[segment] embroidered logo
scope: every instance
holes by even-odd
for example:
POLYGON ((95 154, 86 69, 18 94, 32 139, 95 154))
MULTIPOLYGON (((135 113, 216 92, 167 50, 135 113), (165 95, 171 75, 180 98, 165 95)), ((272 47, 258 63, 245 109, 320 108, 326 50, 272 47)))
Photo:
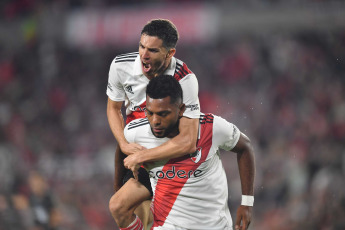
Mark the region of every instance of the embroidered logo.
POLYGON ((125 87, 125 91, 127 91, 129 93, 134 94, 133 89, 132 91, 132 86, 127 86, 125 87))
POLYGON ((193 154, 190 154, 191 158, 191 159, 194 163, 198 163, 200 161, 202 153, 202 149, 201 147, 197 147, 196 153, 195 151, 193 154))

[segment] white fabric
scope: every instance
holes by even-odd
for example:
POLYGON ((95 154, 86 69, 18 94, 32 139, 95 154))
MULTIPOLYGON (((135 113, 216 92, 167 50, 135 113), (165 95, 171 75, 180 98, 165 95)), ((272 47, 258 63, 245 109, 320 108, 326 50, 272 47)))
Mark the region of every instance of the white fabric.
MULTIPOLYGON (((156 198, 157 192, 162 192, 163 187, 158 187, 160 182, 174 183, 184 177, 188 178, 174 201, 172 207, 167 216, 163 226, 154 228, 155 229, 191 229, 206 230, 218 229, 216 230, 232 229, 232 221, 228 205, 228 188, 226 176, 222 163, 219 156, 219 147, 230 150, 237 144, 240 136, 240 132, 236 126, 215 115, 212 123, 201 124, 199 129, 201 139, 211 133, 212 142, 209 147, 205 146, 198 146, 201 158, 198 158, 199 154, 193 155, 194 158, 190 157, 185 158, 186 165, 171 164, 167 161, 163 161, 145 164, 145 167, 149 172, 154 193, 154 203, 156 198), (201 164, 196 168, 190 170, 198 159, 201 164), (162 174, 166 177, 162 179, 157 177, 163 177, 162 174), (208 154, 206 159, 204 154, 208 154), (205 161, 202 161, 204 155, 205 161), (180 178, 177 178, 179 174, 180 178)), ((127 141, 137 143, 147 148, 153 148, 158 146, 169 140, 169 138, 156 138, 152 133, 147 118, 131 121, 125 128, 124 133, 127 141)), ((169 196, 168 195, 159 208, 165 209, 164 205, 169 204, 169 196)), ((163 191, 169 193, 174 191, 163 191)), ((155 209, 154 211, 160 212, 155 209)))
POLYGON ((243 196, 242 194, 241 205, 248 206, 253 206, 254 202, 254 196, 244 195, 243 196))
MULTIPOLYGON (((121 62, 117 61, 116 57, 111 64, 109 72, 108 85, 106 93, 111 100, 116 101, 125 101, 127 115, 136 110, 146 101, 146 87, 150 80, 142 73, 142 71, 140 58, 138 52, 125 55, 128 55, 120 58, 121 62)), ((186 106, 186 109, 183 115, 189 118, 198 118, 200 114, 200 105, 198 95, 198 82, 196 76, 192 73, 185 75, 180 81, 183 92, 183 102, 186 106)), ((183 62, 173 57, 168 68, 163 74, 173 76, 175 72, 177 64, 183 65, 183 62)))

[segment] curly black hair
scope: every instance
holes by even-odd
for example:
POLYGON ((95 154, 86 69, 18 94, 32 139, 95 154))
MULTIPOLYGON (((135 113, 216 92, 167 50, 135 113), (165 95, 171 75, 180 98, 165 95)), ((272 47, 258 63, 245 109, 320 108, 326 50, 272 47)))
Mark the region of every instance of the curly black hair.
POLYGON ((149 83, 147 86, 146 92, 147 96, 148 96, 153 99, 161 99, 170 96, 170 104, 179 103, 177 104, 182 103, 183 95, 182 89, 180 84, 173 76, 167 75, 161 75, 156 77, 149 81, 149 83))

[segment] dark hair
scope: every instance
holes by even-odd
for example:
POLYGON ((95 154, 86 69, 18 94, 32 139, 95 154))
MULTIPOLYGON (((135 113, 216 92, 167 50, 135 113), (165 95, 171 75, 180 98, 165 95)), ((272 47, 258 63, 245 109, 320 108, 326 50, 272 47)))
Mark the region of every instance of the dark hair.
POLYGON ((173 76, 167 75, 161 75, 156 77, 149 81, 149 83, 147 86, 146 92, 147 96, 148 96, 153 99, 161 99, 170 96, 170 103, 173 104, 179 101, 180 98, 182 104, 183 94, 182 89, 180 84, 173 76))
POLYGON ((178 32, 175 25, 170 21, 166 19, 156 19, 149 21, 144 27, 141 32, 141 35, 145 34, 151 36, 155 36, 162 40, 163 42, 163 46, 168 49, 175 48, 179 37, 178 32))

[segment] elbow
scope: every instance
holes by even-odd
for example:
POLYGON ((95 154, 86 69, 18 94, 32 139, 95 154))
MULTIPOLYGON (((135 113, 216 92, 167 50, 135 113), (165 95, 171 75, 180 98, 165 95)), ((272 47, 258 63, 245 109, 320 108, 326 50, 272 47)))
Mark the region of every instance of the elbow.
POLYGON ((245 146, 246 150, 252 154, 253 154, 254 151, 253 146, 250 139, 247 137, 245 141, 245 146))
POLYGON ((189 154, 193 154, 192 153, 196 152, 197 148, 196 145, 191 145, 193 146, 189 146, 188 151, 185 151, 189 154))
POLYGON ((246 141, 244 152, 251 156, 252 159, 254 156, 254 150, 253 146, 250 141, 249 139, 247 143, 246 141))
POLYGON ((238 150, 238 153, 242 154, 245 153, 253 156, 254 155, 254 151, 253 146, 250 139, 245 135, 246 134, 241 133, 240 142, 241 142, 240 146, 238 150))
POLYGON ((182 151, 187 154, 189 154, 194 153, 197 149, 196 144, 196 140, 195 140, 192 138, 188 139, 188 138, 183 139, 185 140, 183 144, 181 145, 183 149, 182 151))

